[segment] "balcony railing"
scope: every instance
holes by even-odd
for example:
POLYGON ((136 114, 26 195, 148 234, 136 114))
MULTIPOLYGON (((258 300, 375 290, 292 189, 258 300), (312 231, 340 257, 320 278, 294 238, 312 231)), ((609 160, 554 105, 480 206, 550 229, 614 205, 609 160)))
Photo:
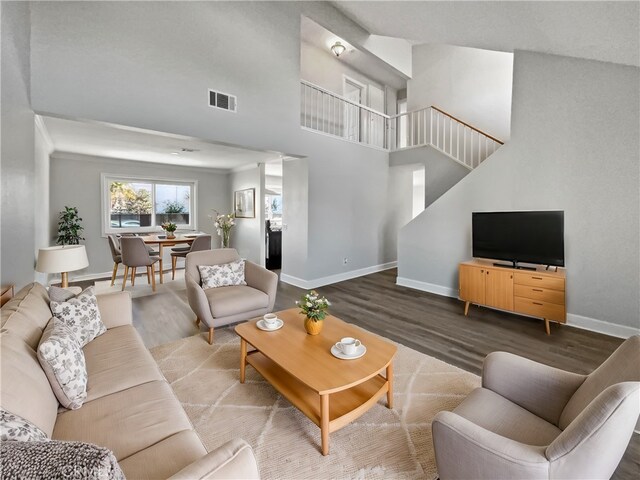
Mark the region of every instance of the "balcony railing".
POLYGON ((301 80, 301 112, 300 121, 303 128, 331 136, 385 150, 397 150, 422 146, 431 146, 470 169, 476 167, 504 143, 434 106, 390 116, 348 99, 309 82, 301 80))

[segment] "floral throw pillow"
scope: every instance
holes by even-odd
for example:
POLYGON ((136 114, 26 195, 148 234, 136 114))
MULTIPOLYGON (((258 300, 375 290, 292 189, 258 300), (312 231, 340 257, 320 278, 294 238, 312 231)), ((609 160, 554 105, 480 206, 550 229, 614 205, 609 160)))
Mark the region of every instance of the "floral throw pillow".
POLYGON ((89 287, 76 296, 65 301, 59 301, 51 300, 50 305, 51 310, 54 316, 61 320, 71 329, 78 339, 82 347, 98 336, 106 332, 106 328, 101 319, 96 297, 94 291, 94 287, 89 287))
POLYGON ((9 441, 47 441, 49 440, 46 434, 39 428, 30 422, 17 415, 11 413, 3 409, 0 409, 0 439, 2 442, 9 441))
POLYGON ((64 321, 54 317, 46 327, 40 342, 37 353, 38 359, 47 377, 55 395, 62 406, 74 410, 81 407, 87 395, 87 382, 88 378, 83 350, 74 332, 64 321))
POLYGON ((239 260, 230 263, 210 266, 202 265, 198 266, 200 274, 202 287, 204 289, 226 286, 242 285, 246 285, 244 270, 245 264, 244 260, 239 260))

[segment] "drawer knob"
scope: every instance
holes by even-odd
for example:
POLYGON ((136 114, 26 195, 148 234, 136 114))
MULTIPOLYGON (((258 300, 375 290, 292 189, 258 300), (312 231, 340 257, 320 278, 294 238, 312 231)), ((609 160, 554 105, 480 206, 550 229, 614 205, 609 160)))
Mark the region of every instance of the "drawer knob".
POLYGON ((532 291, 540 292, 544 292, 542 291, 544 290, 540 289, 533 288, 532 291))
POLYGON ((535 305, 543 306, 542 305, 544 304, 537 302, 531 302, 535 305))
POLYGON ((533 276, 530 278, 538 280, 542 280, 542 277, 533 277, 533 276))

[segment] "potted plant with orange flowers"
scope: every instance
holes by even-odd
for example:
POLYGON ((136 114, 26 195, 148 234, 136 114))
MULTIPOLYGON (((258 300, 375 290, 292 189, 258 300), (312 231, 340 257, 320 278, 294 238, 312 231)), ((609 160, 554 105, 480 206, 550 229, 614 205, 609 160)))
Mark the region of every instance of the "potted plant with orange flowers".
POLYGON ((331 304, 325 297, 321 296, 314 290, 313 290, 303 295, 300 301, 296 301, 296 303, 301 309, 300 313, 305 314, 304 327, 308 334, 312 335, 316 335, 320 333, 322 329, 324 320, 327 314, 327 309, 331 304))

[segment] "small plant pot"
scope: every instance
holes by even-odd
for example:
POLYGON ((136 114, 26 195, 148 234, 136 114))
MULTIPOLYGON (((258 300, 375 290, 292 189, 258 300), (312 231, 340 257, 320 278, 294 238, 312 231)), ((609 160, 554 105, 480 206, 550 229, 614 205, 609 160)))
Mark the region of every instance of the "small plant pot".
POLYGON ((304 321, 304 326, 307 334, 312 335, 317 335, 322 331, 323 325, 323 320, 318 321, 314 321, 313 319, 306 317, 304 321))
POLYGON ((174 233, 172 232, 167 232, 167 239, 175 239, 176 237, 174 233))

